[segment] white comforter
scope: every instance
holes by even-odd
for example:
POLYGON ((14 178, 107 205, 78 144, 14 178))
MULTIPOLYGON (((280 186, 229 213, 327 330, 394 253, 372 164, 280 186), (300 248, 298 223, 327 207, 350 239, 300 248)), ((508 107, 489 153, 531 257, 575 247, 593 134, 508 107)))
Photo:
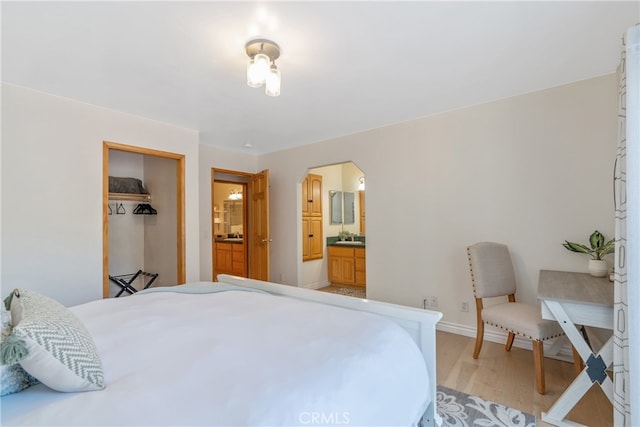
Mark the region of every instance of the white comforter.
POLYGON ((419 350, 407 333, 397 325, 376 315, 261 293, 244 291, 226 291, 210 294, 155 293, 95 301, 71 308, 92 334, 103 362, 107 387, 101 391, 78 393, 56 393, 41 385, 2 398, 2 425, 134 425, 139 426, 234 425, 381 425, 390 426, 416 424, 430 400, 427 372, 419 350))

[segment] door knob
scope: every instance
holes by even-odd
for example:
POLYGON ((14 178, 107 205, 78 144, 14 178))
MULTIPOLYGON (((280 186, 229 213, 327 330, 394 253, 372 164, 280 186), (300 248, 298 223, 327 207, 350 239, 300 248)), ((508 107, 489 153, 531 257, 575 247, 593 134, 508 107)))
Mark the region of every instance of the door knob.
POLYGON ((267 243, 272 242, 272 239, 268 238, 264 238, 266 239, 262 239, 262 243, 267 243))

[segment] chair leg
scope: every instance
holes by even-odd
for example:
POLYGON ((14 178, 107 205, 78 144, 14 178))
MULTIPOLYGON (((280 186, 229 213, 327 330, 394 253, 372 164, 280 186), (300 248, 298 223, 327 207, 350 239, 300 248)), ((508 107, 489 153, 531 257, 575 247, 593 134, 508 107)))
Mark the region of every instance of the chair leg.
POLYGON ((581 373, 584 368, 584 364, 582 359, 580 355, 573 345, 572 346, 573 355, 574 363, 574 367, 576 375, 577 376, 581 373))
POLYGON ((544 350, 543 341, 532 340, 534 364, 535 376, 535 381, 537 390, 539 394, 544 394, 546 390, 545 384, 544 361, 544 350))
POLYGON ((477 334, 473 356, 474 359, 477 359, 481 350, 483 342, 484 328, 484 324, 483 322, 478 324, 477 329, 477 334))
POLYGON ((483 307, 482 299, 476 298, 477 327, 477 333, 474 351, 473 354, 473 358, 477 359, 481 350, 483 342, 484 330, 484 322, 482 319, 481 314, 483 307))
POLYGON ((505 345, 505 349, 506 351, 510 351, 512 347, 514 341, 515 335, 513 332, 509 332, 506 344, 505 345))

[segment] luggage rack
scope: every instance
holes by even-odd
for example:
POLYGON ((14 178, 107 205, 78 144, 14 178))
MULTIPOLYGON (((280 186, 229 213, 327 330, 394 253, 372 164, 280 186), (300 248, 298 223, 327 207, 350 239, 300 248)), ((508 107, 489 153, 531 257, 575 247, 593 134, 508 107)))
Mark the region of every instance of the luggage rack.
POLYGON ((113 276, 109 274, 109 280, 117 285, 122 289, 114 297, 120 297, 125 291, 129 294, 133 294, 139 291, 132 284, 137 278, 142 277, 148 278, 145 284, 143 289, 149 288, 159 275, 158 273, 150 273, 139 270, 135 273, 113 276))

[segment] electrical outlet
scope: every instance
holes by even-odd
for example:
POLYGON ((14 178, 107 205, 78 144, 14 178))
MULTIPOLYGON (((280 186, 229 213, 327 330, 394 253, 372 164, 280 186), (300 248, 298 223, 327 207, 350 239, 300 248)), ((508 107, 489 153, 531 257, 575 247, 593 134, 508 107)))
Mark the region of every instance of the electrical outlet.
POLYGON ((437 296, 431 296, 430 299, 430 306, 433 308, 437 308, 438 306, 438 300, 437 296))
POLYGON ((467 312, 469 311, 468 302, 462 302, 461 305, 461 311, 463 312, 467 312))

